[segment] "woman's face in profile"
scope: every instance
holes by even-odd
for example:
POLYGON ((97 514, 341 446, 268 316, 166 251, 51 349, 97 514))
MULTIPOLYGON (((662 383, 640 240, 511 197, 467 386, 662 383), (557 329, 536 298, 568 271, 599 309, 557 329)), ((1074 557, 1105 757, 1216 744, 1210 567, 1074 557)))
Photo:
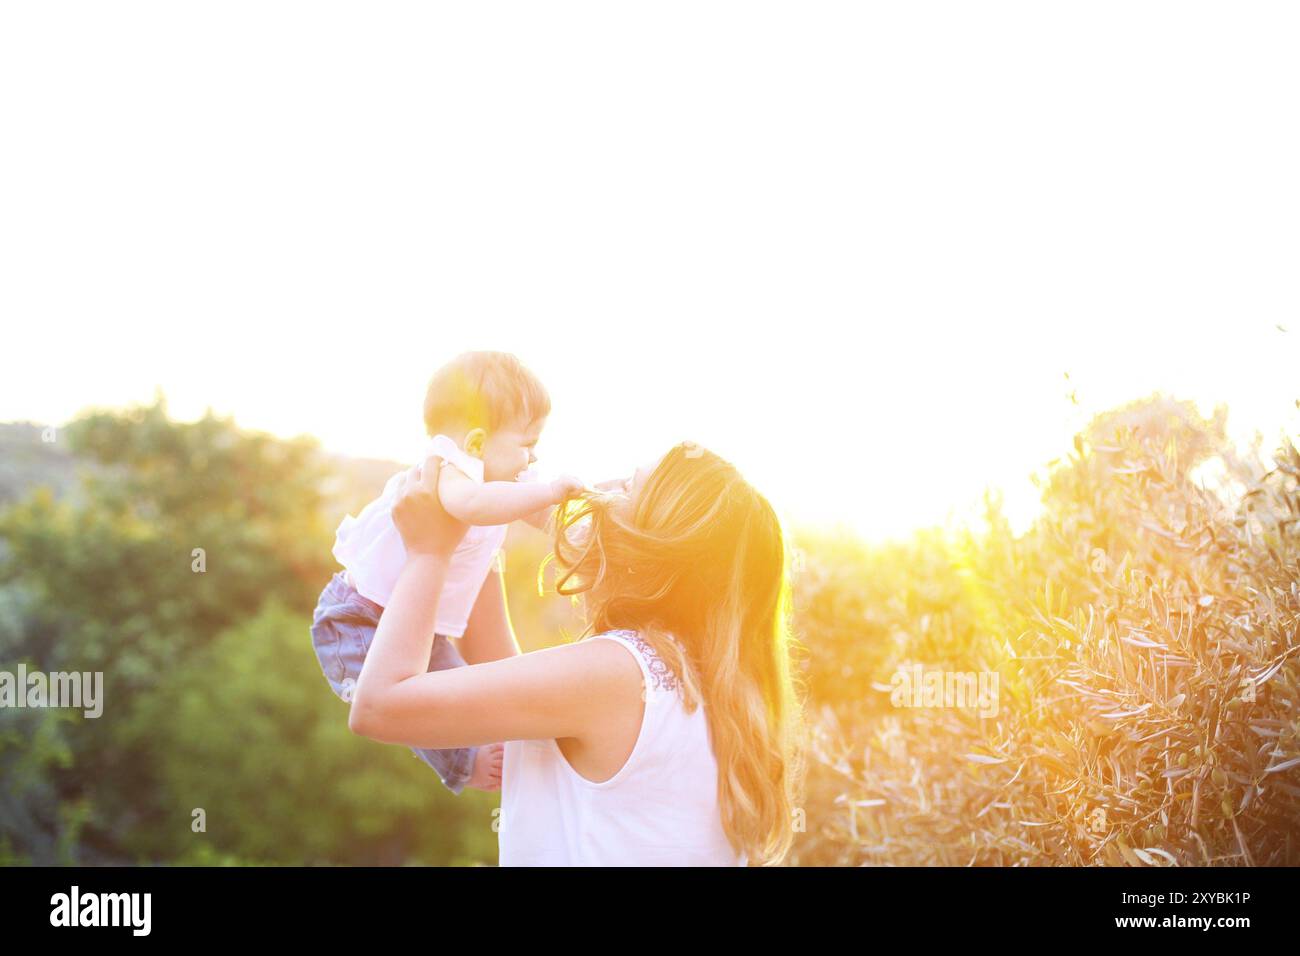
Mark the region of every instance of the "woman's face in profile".
POLYGON ((662 459, 660 458, 644 464, 628 476, 599 483, 595 486, 598 490, 614 494, 625 498, 626 502, 622 506, 630 509, 631 505, 636 501, 647 480, 655 470, 662 459))

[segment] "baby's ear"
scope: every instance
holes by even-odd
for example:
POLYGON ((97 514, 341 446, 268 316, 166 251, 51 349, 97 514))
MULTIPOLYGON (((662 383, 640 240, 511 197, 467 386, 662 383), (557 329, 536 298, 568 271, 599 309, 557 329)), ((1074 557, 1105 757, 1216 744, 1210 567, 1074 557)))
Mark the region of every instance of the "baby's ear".
POLYGON ((480 428, 474 428, 467 433, 463 442, 463 448, 468 454, 481 459, 483 456, 486 439, 486 433, 484 429, 480 428))

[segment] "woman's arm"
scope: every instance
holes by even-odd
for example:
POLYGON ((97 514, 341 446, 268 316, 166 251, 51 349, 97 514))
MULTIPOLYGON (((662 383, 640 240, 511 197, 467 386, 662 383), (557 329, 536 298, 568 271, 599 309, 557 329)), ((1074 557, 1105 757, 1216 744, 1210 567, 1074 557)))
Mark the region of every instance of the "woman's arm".
POLYGON ((624 650, 607 641, 586 641, 495 661, 427 673, 438 596, 444 582, 449 558, 466 529, 444 512, 436 494, 438 462, 426 462, 421 479, 408 474, 392 512, 409 554, 383 615, 361 673, 351 706, 349 725, 355 733, 387 742, 440 750, 512 739, 585 738, 607 722, 609 710, 639 695, 640 673, 624 650))
POLYGON ((539 510, 525 517, 521 520, 538 530, 546 533, 551 530, 552 520, 556 510, 556 506, 551 506, 539 510))
POLYGON ((490 571, 480 591, 468 620, 465 632, 459 643, 459 649, 466 662, 474 664, 501 659, 518 655, 520 651, 510 619, 503 578, 495 569, 490 571))
MULTIPOLYGON (((389 683, 358 684, 348 724, 354 732, 380 741, 422 748, 441 749, 473 746, 506 740, 562 738, 586 739, 628 700, 638 699, 641 675, 625 649, 610 641, 582 641, 490 662, 419 674, 389 683)), ((366 664, 384 649, 379 634, 371 648, 366 664)), ((387 636, 400 641, 400 635, 391 629, 387 636)))

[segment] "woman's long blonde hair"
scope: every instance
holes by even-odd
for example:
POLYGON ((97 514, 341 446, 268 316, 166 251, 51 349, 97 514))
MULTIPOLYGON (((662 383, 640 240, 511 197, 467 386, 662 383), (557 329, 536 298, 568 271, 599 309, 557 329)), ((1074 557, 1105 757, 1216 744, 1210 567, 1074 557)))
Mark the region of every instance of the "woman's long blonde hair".
POLYGON ((771 505, 730 463, 697 446, 682 443, 665 455, 632 502, 615 495, 591 495, 570 501, 557 517, 553 558, 558 593, 584 596, 589 634, 623 627, 638 630, 681 679, 688 711, 703 701, 719 771, 719 800, 723 826, 735 850, 745 852, 750 863, 775 864, 783 860, 793 840, 795 807, 802 784, 803 720, 792 674, 787 553, 781 526, 771 505))

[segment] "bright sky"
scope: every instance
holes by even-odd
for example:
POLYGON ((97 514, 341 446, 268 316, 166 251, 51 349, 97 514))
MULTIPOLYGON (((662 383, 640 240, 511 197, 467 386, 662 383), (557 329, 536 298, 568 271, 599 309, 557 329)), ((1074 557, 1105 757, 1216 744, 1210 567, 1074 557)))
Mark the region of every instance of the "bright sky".
POLYGON ((1063 450, 1091 412, 1161 389, 1204 403, 1228 402, 1235 430, 1295 428, 1300 382, 1300 124, 1296 124, 1300 11, 1293 4, 1113 3, 583 3, 405 4, 259 3, 6 4, 0 11, 0 342, 0 418, 62 422, 85 406, 147 401, 160 386, 180 418, 211 408, 277 434, 312 433, 338 452, 408 459, 421 440, 420 399, 432 369, 465 347, 515 350, 551 387, 555 409, 542 447, 549 469, 608 478, 688 437, 728 455, 795 521, 846 524, 873 538, 943 519, 991 485, 1005 489, 1014 515, 1031 513, 1030 473, 1063 450))

